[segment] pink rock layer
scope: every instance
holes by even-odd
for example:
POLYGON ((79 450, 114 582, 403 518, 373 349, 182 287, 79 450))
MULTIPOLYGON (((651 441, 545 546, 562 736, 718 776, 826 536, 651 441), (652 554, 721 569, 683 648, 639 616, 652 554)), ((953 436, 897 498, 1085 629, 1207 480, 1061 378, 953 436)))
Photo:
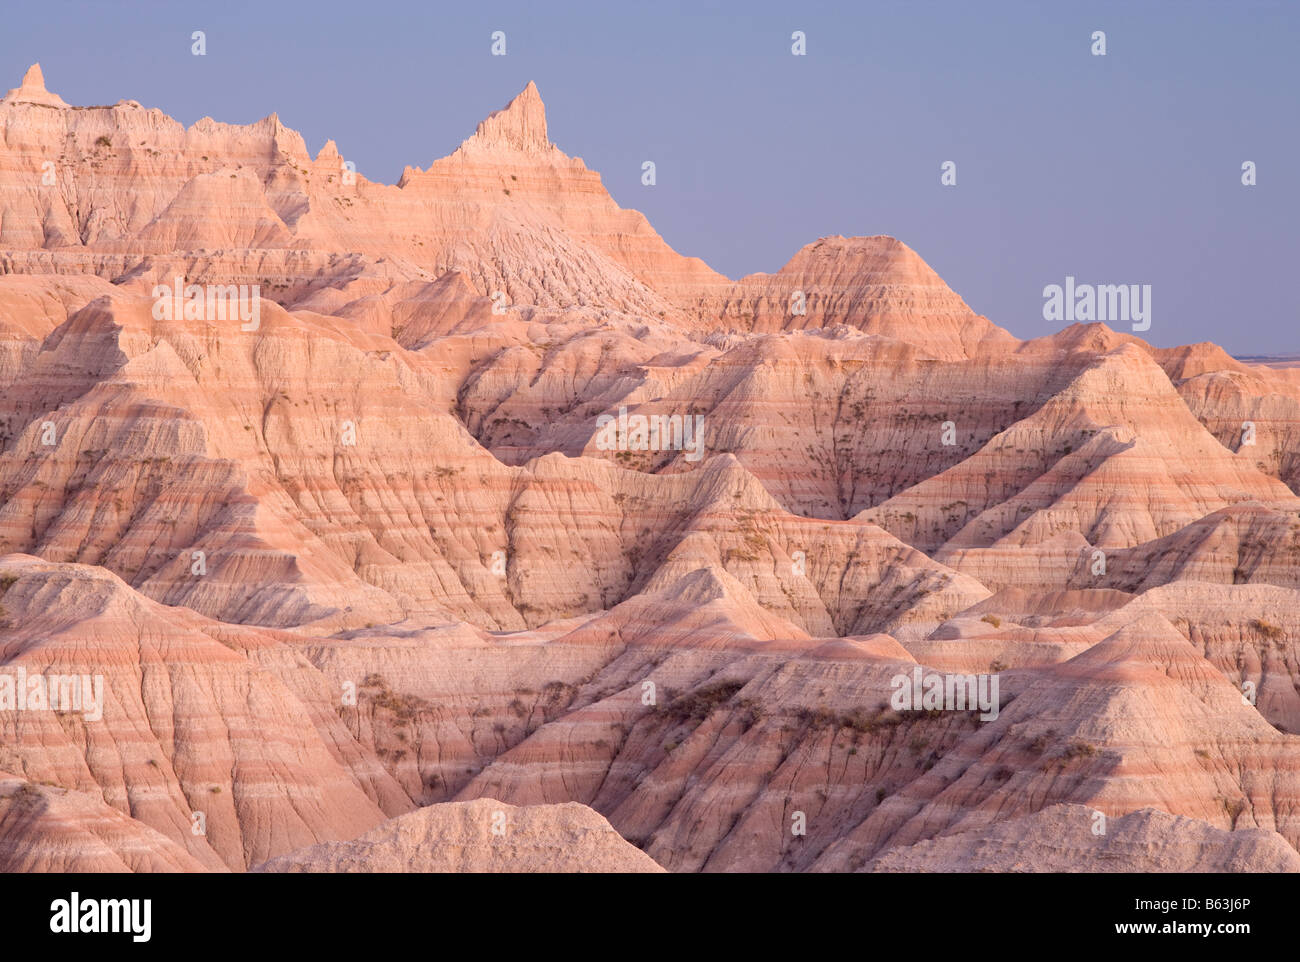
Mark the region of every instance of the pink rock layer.
POLYGON ((1300 805, 1300 374, 1292 367, 1241 364, 1210 344, 1163 350, 1094 323, 1023 341, 976 314, 909 247, 890 237, 822 238, 775 273, 733 281, 670 249, 639 213, 618 207, 594 172, 550 143, 542 99, 532 83, 448 156, 385 186, 352 171, 332 140, 316 156, 275 116, 245 127, 202 120, 188 128, 133 101, 85 109, 64 104, 34 66, 0 104, 0 861, 6 871, 431 870, 913 871, 966 870, 1295 871, 1300 805), (997 711, 896 709, 895 680, 917 671, 997 677, 997 711), (3 702, 5 675, 100 678, 102 712, 18 709, 3 702), (681 443, 610 443, 604 423, 663 417, 694 429, 681 443), (177 277, 234 298, 229 310, 163 311, 177 277), (523 834, 483 835, 483 817, 501 810, 523 834))

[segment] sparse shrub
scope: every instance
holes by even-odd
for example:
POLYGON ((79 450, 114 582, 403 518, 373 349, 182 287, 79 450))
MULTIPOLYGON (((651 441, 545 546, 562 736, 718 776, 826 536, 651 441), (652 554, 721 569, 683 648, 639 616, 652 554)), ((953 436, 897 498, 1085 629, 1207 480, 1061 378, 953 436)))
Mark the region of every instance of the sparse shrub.
POLYGON ((21 810, 34 808, 43 805, 43 796, 40 790, 30 783, 24 781, 13 794, 9 797, 14 805, 21 810))
POLYGON ((1002 622, 1000 618, 992 614, 985 614, 980 620, 985 623, 989 624, 995 628, 999 628, 1001 626, 1002 622))
POLYGON ((1284 634, 1283 630, 1278 626, 1272 623, 1262 619, 1256 619, 1251 622, 1251 627, 1265 638, 1271 640, 1281 639, 1284 634))
POLYGON ((1080 740, 1075 740, 1066 748, 1061 757, 1065 760, 1072 760, 1076 758, 1084 758, 1091 757, 1097 754, 1097 748, 1091 744, 1080 740))
POLYGON ((877 715, 872 719, 873 728, 891 728, 900 725, 904 720, 903 714, 891 708, 886 707, 881 709, 877 715))
POLYGON ((814 730, 818 730, 839 726, 841 721, 833 712, 824 707, 812 708, 802 707, 795 713, 800 722, 814 730))
POLYGON ((407 721, 415 717, 417 713, 431 709, 433 705, 418 696, 393 692, 383 677, 376 673, 370 673, 362 680, 361 691, 376 708, 386 709, 396 715, 399 720, 407 721), (372 694, 373 689, 378 689, 372 694))
POLYGON ((859 733, 869 733, 875 730, 878 721, 864 707, 857 707, 848 713, 841 715, 839 721, 840 728, 848 728, 859 733))
POLYGON ((737 702, 741 710, 740 720, 743 730, 747 732, 751 728, 765 717, 765 713, 760 705, 752 699, 742 699, 737 702))
POLYGON ((693 721, 703 721, 717 708, 731 699, 744 686, 744 682, 730 681, 723 681, 704 686, 692 692, 687 693, 669 703, 666 709, 669 716, 678 722, 693 721))
POLYGON ((1054 729, 1051 729, 1039 735, 1029 743, 1029 749, 1037 754, 1043 754, 1051 744, 1055 737, 1056 733, 1054 729))
POLYGON ((1230 799, 1220 796, 1218 800, 1229 818, 1232 826, 1235 830, 1236 821, 1245 810, 1247 806, 1247 800, 1244 798, 1230 799))

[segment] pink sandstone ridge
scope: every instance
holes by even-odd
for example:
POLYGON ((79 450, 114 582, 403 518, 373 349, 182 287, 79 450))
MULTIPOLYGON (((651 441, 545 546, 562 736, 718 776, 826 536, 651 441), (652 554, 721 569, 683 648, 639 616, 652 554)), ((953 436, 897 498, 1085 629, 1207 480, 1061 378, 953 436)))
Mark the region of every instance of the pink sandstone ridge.
POLYGON ((667 244, 640 213, 618 206, 594 171, 550 142, 542 96, 532 83, 452 151, 383 185, 348 166, 346 143, 316 152, 275 114, 244 126, 203 119, 188 127, 135 101, 70 108, 32 67, 0 103, 0 866, 6 871, 1297 871, 1300 846, 1300 380, 1297 368, 1241 363, 1210 343, 1163 350, 1097 323, 1022 341, 975 312, 904 242, 885 236, 814 238, 779 271, 731 280, 667 244), (939 678, 939 702, 912 698, 928 677, 939 678), (18 705, 19 677, 46 694, 18 705), (946 697, 970 677, 970 700, 946 697))

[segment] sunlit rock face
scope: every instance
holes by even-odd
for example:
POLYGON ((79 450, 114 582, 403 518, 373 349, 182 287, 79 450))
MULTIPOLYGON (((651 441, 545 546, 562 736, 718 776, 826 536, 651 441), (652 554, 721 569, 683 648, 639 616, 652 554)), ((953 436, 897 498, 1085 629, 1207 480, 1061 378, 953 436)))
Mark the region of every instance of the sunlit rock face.
POLYGON ((976 313, 904 242, 880 236, 814 240, 778 272, 731 280, 666 245, 640 213, 618 207, 594 172, 550 142, 540 92, 531 84, 447 157, 407 169, 396 186, 367 181, 332 140, 315 156, 275 115, 245 127, 203 119, 189 128, 136 102, 69 107, 34 66, 0 103, 0 862, 6 871, 538 871, 1038 871, 1295 871, 1300 860, 1300 497, 1300 379, 1294 369, 1241 364, 1211 344, 1163 350, 1094 322, 1024 342, 976 313), (990 705, 950 704, 954 677, 996 694, 990 705))

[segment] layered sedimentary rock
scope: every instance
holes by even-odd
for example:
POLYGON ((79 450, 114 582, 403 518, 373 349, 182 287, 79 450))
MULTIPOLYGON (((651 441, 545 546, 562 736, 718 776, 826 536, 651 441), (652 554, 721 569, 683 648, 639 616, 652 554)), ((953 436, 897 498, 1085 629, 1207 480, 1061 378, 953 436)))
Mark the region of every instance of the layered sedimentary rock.
MULTIPOLYGON (((7 626, 0 642, 0 675, 30 687, 32 678, 68 677, 83 685, 77 709, 53 705, 54 697, 0 712, 0 769, 73 792, 84 802, 49 800, 55 812, 79 803, 105 825, 84 827, 94 835, 120 835, 122 846, 139 847, 145 834, 164 835, 189 857, 188 867, 241 869, 280 851, 329 838, 349 837, 383 820, 384 814, 358 778, 345 768, 347 733, 340 718, 327 714, 329 691, 319 686, 313 694, 319 705, 303 704, 285 684, 286 668, 263 669, 257 649, 276 643, 272 638, 209 621, 187 609, 165 607, 139 596, 102 568, 51 563, 12 554, 0 561, 0 583, 7 626), (139 826, 134 840, 107 817, 111 809, 139 826)), ((41 836, 63 819, 39 819, 32 828, 41 836)), ((163 862, 179 860, 166 846, 158 856, 163 862)), ((126 864, 141 864, 138 855, 119 855, 126 864)))
POLYGON ((436 804, 394 819, 353 841, 322 844, 273 859, 255 868, 264 872, 403 872, 620 873, 663 872, 654 861, 618 836, 603 817, 585 806, 574 803, 520 808, 484 798, 473 802, 436 804))
POLYGON ((1006 821, 985 832, 948 836, 885 853, 870 864, 867 870, 879 872, 1065 872, 1098 871, 1157 873, 1206 872, 1300 872, 1300 855, 1275 833, 1256 830, 1225 832, 1196 821, 1152 809, 1135 810, 1112 823, 1104 833, 1092 831, 1093 812, 1067 806, 1055 806, 1027 817, 1006 821))
POLYGON ((201 872, 215 867, 189 854, 182 845, 104 802, 94 795, 70 791, 56 786, 35 784, 0 772, 0 872, 201 872))
POLYGON ((704 299, 698 307, 702 318, 720 327, 765 332, 846 325, 919 346, 929 355, 945 358, 965 358, 983 349, 1012 346, 1016 341, 1010 334, 975 314, 914 251, 893 237, 846 238, 837 236, 824 238, 801 249, 777 274, 750 274, 725 291, 704 299))
POLYGON ((136 102, 71 108, 32 69, 0 104, 0 867, 10 870, 616 870, 732 871, 987 870, 1294 871, 1300 838, 1300 497, 1300 381, 1294 368, 1241 363, 1210 344, 1162 350, 1096 323, 1022 342, 973 311, 905 243, 882 236, 815 240, 778 272, 732 281, 669 248, 639 213, 618 207, 594 172, 550 142, 541 96, 532 84, 448 155, 388 186, 366 180, 331 140, 316 154, 274 115, 247 127, 202 120, 188 128, 136 102), (102 678, 102 713, 8 706, 2 676, 102 678), (918 673, 982 678, 988 706, 896 707, 897 680, 918 673), (483 815, 506 811, 523 834, 483 835, 483 815), (1091 835, 1094 812, 1107 817, 1111 835, 1091 835))

